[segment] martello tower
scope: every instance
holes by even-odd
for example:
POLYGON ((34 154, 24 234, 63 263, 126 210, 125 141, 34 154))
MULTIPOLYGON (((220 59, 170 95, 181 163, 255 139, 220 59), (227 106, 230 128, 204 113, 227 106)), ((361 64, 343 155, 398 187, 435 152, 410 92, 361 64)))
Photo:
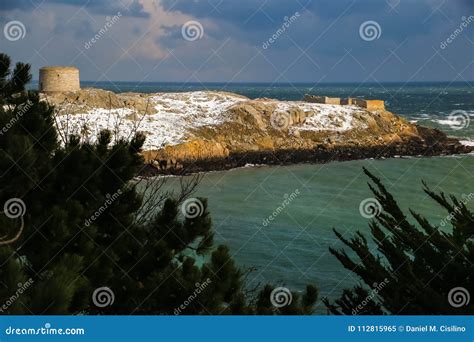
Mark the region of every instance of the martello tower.
POLYGON ((79 71, 76 67, 56 66, 47 66, 49 67, 44 67, 39 70, 39 92, 54 92, 75 91, 80 90, 80 84, 79 71))

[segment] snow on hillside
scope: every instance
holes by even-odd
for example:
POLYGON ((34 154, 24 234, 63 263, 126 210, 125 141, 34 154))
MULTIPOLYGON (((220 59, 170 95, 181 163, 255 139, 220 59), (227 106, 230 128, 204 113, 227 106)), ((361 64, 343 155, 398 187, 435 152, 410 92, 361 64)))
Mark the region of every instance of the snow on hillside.
MULTIPOLYGON (((84 113, 67 115, 67 113, 58 116, 57 124, 60 131, 86 136, 90 141, 94 142, 98 133, 105 128, 117 133, 113 136, 129 138, 136 130, 146 134, 145 150, 159 149, 167 145, 174 145, 185 141, 190 135, 192 129, 204 126, 216 126, 232 119, 228 111, 231 106, 248 99, 235 94, 219 92, 197 91, 184 93, 165 93, 153 94, 149 98, 155 110, 155 114, 138 114, 133 109, 125 108, 111 109, 95 108, 84 113)), ((352 129, 354 113, 361 112, 357 107, 329 105, 299 102, 270 101, 277 104, 275 111, 286 112, 295 107, 307 112, 311 112, 311 116, 307 118, 305 123, 291 128, 296 130, 331 131, 342 131, 352 129)), ((266 99, 260 101, 267 103, 266 99)))
POLYGON ((359 108, 355 106, 347 106, 301 102, 283 102, 279 101, 277 105, 276 112, 288 112, 293 108, 297 108, 311 114, 305 121, 303 124, 292 128, 293 130, 306 131, 346 131, 352 129, 354 125, 353 120, 355 113, 362 113, 363 111, 359 108))
POLYGON ((161 148, 166 145, 174 145, 185 141, 190 129, 205 126, 217 125, 229 119, 224 113, 228 107, 245 99, 236 95, 207 92, 191 92, 187 93, 172 93, 154 94, 150 99, 157 113, 151 115, 141 114, 134 114, 133 110, 128 108, 112 109, 111 110, 99 108, 87 111, 83 114, 63 115, 58 116, 58 130, 87 136, 90 141, 94 142, 98 133, 104 129, 109 129, 120 137, 128 138, 136 131, 142 132, 146 135, 145 150, 149 150, 161 148))

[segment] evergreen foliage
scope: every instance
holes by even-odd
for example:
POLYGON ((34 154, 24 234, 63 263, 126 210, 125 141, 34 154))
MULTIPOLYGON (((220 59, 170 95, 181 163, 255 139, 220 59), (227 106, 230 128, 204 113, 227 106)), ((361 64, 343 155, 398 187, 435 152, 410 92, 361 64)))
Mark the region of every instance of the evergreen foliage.
POLYGON ((467 208, 466 204, 474 198, 473 194, 466 195, 461 199, 441 193, 435 193, 424 183, 424 192, 446 212, 446 218, 434 225, 421 215, 410 210, 412 221, 403 213, 393 196, 389 193, 379 179, 364 169, 374 185, 368 184, 384 210, 370 224, 372 238, 376 245, 376 251, 370 248, 366 237, 359 232, 350 240, 346 239, 335 229, 336 236, 357 255, 357 260, 350 256, 343 250, 330 249, 344 267, 358 275, 365 284, 344 290, 342 296, 334 303, 324 300, 327 307, 333 314, 374 314, 424 315, 428 314, 443 315, 474 314, 474 300, 467 305, 460 305, 469 295, 474 293, 474 213, 467 208), (463 288, 463 295, 456 288, 463 288))

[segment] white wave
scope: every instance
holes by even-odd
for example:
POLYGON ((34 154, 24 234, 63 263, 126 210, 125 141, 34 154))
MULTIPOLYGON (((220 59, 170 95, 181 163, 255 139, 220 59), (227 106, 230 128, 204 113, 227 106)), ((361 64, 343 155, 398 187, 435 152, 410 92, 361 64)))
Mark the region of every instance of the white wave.
POLYGON ((432 121, 442 125, 449 126, 453 126, 459 123, 456 120, 452 119, 434 119, 430 121, 432 121))
POLYGON ((462 145, 469 146, 474 146, 474 141, 470 140, 461 140, 459 141, 462 145))

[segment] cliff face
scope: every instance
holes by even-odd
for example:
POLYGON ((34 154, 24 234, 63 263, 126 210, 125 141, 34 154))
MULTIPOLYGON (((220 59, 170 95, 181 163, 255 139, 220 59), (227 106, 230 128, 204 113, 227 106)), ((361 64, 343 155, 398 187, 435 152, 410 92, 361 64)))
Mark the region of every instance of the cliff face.
POLYGON ((385 110, 371 111, 357 107, 303 102, 292 102, 263 99, 252 100, 236 94, 210 91, 146 94, 127 93, 119 94, 97 89, 86 89, 80 91, 41 96, 56 106, 58 113, 58 129, 80 134, 85 138, 93 140, 101 129, 110 129, 119 137, 128 137, 136 131, 143 132, 147 137, 143 154, 160 169, 178 169, 191 163, 221 159, 231 160, 236 156, 246 156, 243 161, 259 161, 263 154, 280 154, 285 151, 316 153, 313 151, 339 151, 343 149, 352 151, 374 149, 382 151, 391 146, 401 146, 392 153, 421 154, 431 148, 429 155, 447 153, 469 152, 456 141, 448 138, 441 132, 416 126, 385 110), (410 146, 419 146, 411 152, 410 146))

